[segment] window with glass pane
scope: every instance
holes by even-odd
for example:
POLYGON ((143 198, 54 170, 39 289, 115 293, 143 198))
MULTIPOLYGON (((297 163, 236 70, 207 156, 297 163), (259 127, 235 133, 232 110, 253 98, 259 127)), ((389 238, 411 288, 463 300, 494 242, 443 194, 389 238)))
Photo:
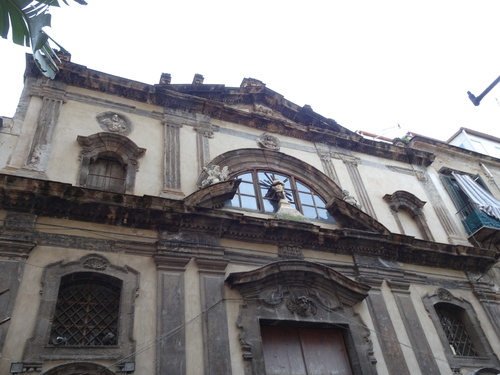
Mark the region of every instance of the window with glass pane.
POLYGON ((476 356, 478 355, 473 345, 462 318, 463 312, 459 307, 447 304, 437 304, 435 308, 442 327, 449 342, 449 346, 455 356, 476 356))
POLYGON ((54 315, 49 344, 56 345, 85 346, 108 346, 117 344, 118 324, 121 281, 112 277, 94 273, 78 273, 68 275, 62 278, 59 291, 55 314, 54 315))
POLYGON ((274 180, 279 180, 284 183, 284 189, 286 198, 293 208, 298 209, 306 218, 334 221, 327 211, 323 199, 304 183, 293 176, 271 171, 256 169, 232 176, 242 180, 242 181, 235 195, 232 200, 226 203, 227 206, 237 207, 266 212, 276 212, 278 208, 278 204, 279 200, 276 199, 275 193, 271 187, 274 180))

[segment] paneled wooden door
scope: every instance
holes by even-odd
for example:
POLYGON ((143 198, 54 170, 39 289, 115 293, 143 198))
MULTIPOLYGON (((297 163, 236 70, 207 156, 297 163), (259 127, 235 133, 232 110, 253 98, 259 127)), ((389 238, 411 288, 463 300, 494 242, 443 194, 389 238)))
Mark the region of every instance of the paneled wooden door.
POLYGON ((265 365, 267 375, 352 375, 351 367, 341 331, 336 329, 322 328, 310 328, 279 326, 271 326, 261 325, 261 331, 265 365))

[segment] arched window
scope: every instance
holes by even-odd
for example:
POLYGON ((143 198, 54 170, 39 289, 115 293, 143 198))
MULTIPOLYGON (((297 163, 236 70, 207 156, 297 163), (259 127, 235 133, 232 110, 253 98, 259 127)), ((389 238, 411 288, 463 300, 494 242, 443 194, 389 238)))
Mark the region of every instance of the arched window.
POLYGON ((273 181, 278 180, 284 183, 285 197, 295 209, 302 213, 306 218, 334 221, 328 212, 325 207, 325 201, 311 188, 305 183, 292 175, 261 169, 254 169, 231 176, 242 180, 236 193, 232 200, 226 203, 227 206, 237 207, 264 212, 277 212, 279 199, 277 199, 272 188, 273 181))
POLYGON ((117 344, 119 308, 120 302, 121 280, 105 275, 89 272, 79 272, 62 277, 50 336, 50 345, 91 346, 108 346, 117 344))
MULTIPOLYGON (((129 266, 122 267, 112 264, 104 257, 98 254, 89 254, 79 259, 68 263, 60 261, 46 266, 40 282, 43 286, 37 318, 32 337, 27 343, 23 357, 24 363, 40 363, 45 359, 78 361, 85 357, 95 360, 113 360, 132 357, 135 350, 135 341, 132 334, 134 323, 135 297, 139 287, 139 273, 129 266)), ((74 373, 61 371, 54 374, 74 373)))

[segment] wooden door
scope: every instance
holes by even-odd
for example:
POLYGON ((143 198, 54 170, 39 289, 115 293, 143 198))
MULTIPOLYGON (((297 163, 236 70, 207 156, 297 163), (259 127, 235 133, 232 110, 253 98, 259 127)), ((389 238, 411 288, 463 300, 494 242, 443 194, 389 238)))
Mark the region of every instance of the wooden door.
POLYGON ((265 365, 267 375, 352 375, 350 364, 341 331, 336 329, 310 328, 275 326, 261 326, 261 331, 265 365))

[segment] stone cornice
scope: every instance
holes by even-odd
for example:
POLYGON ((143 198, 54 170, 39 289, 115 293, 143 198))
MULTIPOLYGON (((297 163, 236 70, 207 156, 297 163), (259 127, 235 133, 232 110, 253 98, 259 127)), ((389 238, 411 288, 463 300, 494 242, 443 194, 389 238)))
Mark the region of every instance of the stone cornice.
MULTIPOLYGON (((220 120, 238 124, 268 132, 288 136, 313 142, 319 142, 354 151, 411 164, 429 166, 435 158, 431 153, 407 147, 401 147, 381 142, 369 140, 343 127, 333 120, 324 117, 315 112, 308 106, 301 107, 287 100, 281 95, 263 86, 258 88, 246 86, 234 88, 217 85, 194 84, 188 85, 172 85, 168 84, 150 85, 88 69, 87 67, 69 62, 64 62, 55 80, 68 85, 117 96, 139 102, 165 107, 171 110, 197 114, 220 120), (232 107, 237 104, 246 105, 262 105, 279 114, 280 118, 256 111, 248 112, 232 107)), ((26 75, 30 77, 40 77, 40 73, 28 55, 26 75)))
MULTIPOLYGON (((77 187, 67 184, 16 176, 0 174, 0 209, 43 216, 133 228, 142 228, 168 233, 196 233, 198 237, 211 236, 278 245, 284 242, 306 249, 343 254, 363 254, 400 262, 449 269, 483 272, 494 264, 500 255, 495 251, 466 246, 459 246, 420 240, 408 236, 392 233, 385 233, 349 228, 349 222, 345 221, 343 229, 327 229, 314 224, 279 220, 271 218, 255 217, 229 211, 206 208, 186 207, 183 201, 164 198, 110 193, 77 187)), ((145 254, 151 254, 154 248, 143 244, 124 246, 131 252, 138 251, 145 254)))

